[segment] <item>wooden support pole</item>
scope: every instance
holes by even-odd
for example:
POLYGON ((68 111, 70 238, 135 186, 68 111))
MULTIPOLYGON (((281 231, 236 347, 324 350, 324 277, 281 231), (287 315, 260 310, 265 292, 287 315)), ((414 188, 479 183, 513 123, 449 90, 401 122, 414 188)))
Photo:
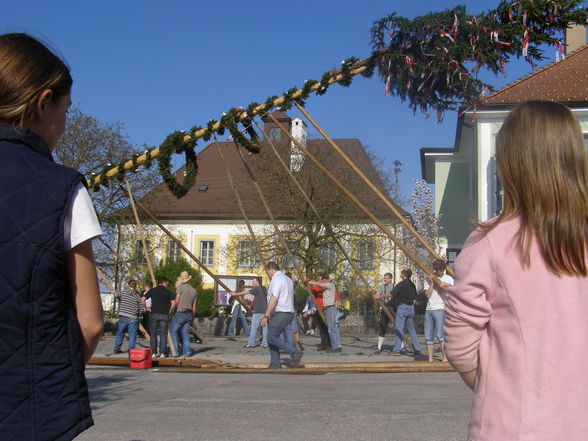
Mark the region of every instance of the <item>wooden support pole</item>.
MULTIPOLYGON (((408 230, 430 254, 435 259, 442 259, 430 245, 424 239, 408 221, 402 215, 398 209, 371 181, 327 134, 310 116, 306 110, 299 104, 295 102, 296 106, 307 119, 319 132, 331 146, 352 169, 368 186, 389 209, 392 213, 408 230)), ((448 266, 446 270, 449 275, 454 276, 453 271, 448 266)))
MULTIPOLYGON (((138 156, 135 161, 129 160, 123 165, 123 172, 135 169, 136 167, 144 164, 147 160, 147 154, 138 156)), ((367 60, 362 60, 355 64, 357 67, 349 71, 349 76, 354 76, 364 72, 367 68, 365 64, 367 60)), ((188 141, 192 138, 198 139, 204 136, 209 131, 203 128, 185 136, 185 140, 188 141)), ((114 166, 105 173, 105 180, 109 180, 115 178, 120 173, 118 166, 114 166)), ((244 112, 238 116, 239 122, 247 116, 253 117, 265 109, 265 105, 259 105, 252 111, 250 115, 245 115, 244 112)), ((87 181, 90 188, 103 183, 103 178, 99 175, 87 181)), ((339 81, 344 77, 340 70, 327 81, 331 85, 339 81)), ((272 109, 283 104, 287 99, 283 96, 275 99, 272 104, 272 109)), ((291 94, 291 98, 295 99, 302 96, 302 88, 291 94)), ((159 148, 151 150, 150 158, 155 159, 159 154, 159 148)), ((318 90, 322 87, 319 82, 310 88, 310 92, 314 92, 318 90)), ((212 131, 217 131, 220 127, 220 122, 216 122, 212 127, 212 131)))
MULTIPOLYGON (((112 292, 114 294, 116 290, 112 284, 98 267, 96 267, 97 272, 100 277, 107 286, 112 292)), ((146 338, 150 339, 150 335, 145 329, 141 323, 139 321, 138 326, 139 330, 144 334, 146 338)))
POLYGON ((250 235, 254 243, 258 257, 260 260, 262 267, 265 268, 266 262, 263 255, 261 248, 254 232, 251 224, 245 210, 242 200, 239 195, 237 188, 234 182, 227 163, 220 147, 220 143, 216 139, 215 135, 216 144, 219 154, 224 165, 226 170, 226 174, 242 215, 245 221, 250 235))
MULTIPOLYGON (((166 228, 159 221, 145 206, 138 201, 139 200, 134 199, 135 204, 171 239, 204 271, 210 276, 222 287, 228 292, 232 290, 225 284, 215 275, 192 253, 183 245, 181 241, 177 238, 166 228)), ((244 302, 239 298, 239 297, 235 298, 245 307, 248 312, 251 312, 251 308, 244 302)))
MULTIPOLYGON (((146 245, 145 237, 138 213, 135 205, 135 201, 130 185, 128 181, 125 176, 125 182, 128 194, 132 209, 135 219, 137 228, 142 241, 144 254, 152 281, 153 287, 157 287, 157 283, 149 255, 146 245)), ((173 358, 177 356, 170 332, 168 329, 167 336, 168 344, 170 348, 173 358)), ((163 345, 161 341, 159 345, 163 345)))
MULTIPOLYGON (((293 174, 288 166, 278 152, 273 142, 263 128, 254 119, 254 122, 267 141, 274 154, 284 169, 296 186, 317 217, 319 221, 323 226, 330 237, 334 240, 336 244, 356 273, 360 278, 369 292, 373 292, 373 290, 365 277, 361 272, 343 245, 337 238, 330 224, 325 221, 310 198, 307 194, 297 178, 293 174)), ((382 301, 378 300, 379 305, 391 321, 394 322, 394 317, 382 301)))
MULTIPOLYGON (((295 262, 293 255, 276 221, 264 195, 253 173, 244 157, 239 145, 235 140, 234 144, 245 168, 255 188, 274 227, 276 233, 290 260, 290 261, 295 262)), ((300 282, 305 277, 304 272, 298 267, 296 269, 300 282)), ((317 307, 317 312, 325 324, 328 324, 323 312, 317 307)))
POLYGON ((143 252, 148 268, 153 286, 157 286, 157 282, 154 273, 146 243, 145 237, 142 226, 134 201, 134 199, 130 185, 127 179, 125 177, 125 183, 131 205, 137 228, 143 248, 143 252))
POLYGON ((427 274, 433 273, 406 245, 390 232, 388 228, 351 192, 317 159, 314 155, 286 130, 276 119, 271 113, 267 115, 277 126, 301 151, 313 163, 359 208, 379 227, 381 231, 385 234, 423 271, 427 274))

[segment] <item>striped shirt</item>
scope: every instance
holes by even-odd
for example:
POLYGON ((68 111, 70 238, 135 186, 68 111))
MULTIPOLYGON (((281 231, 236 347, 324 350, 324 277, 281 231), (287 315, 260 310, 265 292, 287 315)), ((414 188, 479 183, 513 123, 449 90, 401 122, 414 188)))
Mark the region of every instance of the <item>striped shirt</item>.
POLYGON ((139 293, 135 292, 131 288, 127 287, 127 288, 121 291, 117 297, 120 298, 119 311, 119 317, 126 317, 133 318, 137 319, 143 311, 143 305, 139 293))

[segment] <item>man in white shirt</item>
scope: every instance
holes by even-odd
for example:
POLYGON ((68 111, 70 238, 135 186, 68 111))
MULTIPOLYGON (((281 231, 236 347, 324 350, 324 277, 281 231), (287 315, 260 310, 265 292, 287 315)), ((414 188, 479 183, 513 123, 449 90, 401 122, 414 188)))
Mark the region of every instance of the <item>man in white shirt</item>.
POLYGON ((285 341, 281 336, 282 332, 292 321, 295 313, 293 305, 294 292, 292 280, 279 270, 279 266, 274 262, 268 262, 265 268, 268 275, 271 280, 268 290, 268 298, 267 307, 264 316, 260 322, 260 326, 268 325, 268 341, 270 352, 270 363, 269 368, 281 368, 280 350, 281 351, 290 355, 294 366, 298 366, 302 357, 302 352, 297 350, 291 343, 285 341))
POLYGON ((444 335, 444 328, 445 302, 447 295, 446 288, 454 284, 453 278, 445 273, 446 267, 446 262, 441 259, 437 259, 432 264, 435 276, 439 279, 440 283, 435 283, 432 274, 425 281, 425 289, 424 293, 428 300, 425 315, 424 325, 425 329, 425 341, 427 346, 428 358, 429 363, 433 361, 433 354, 435 341, 439 342, 441 348, 443 361, 448 361, 445 354, 444 335))

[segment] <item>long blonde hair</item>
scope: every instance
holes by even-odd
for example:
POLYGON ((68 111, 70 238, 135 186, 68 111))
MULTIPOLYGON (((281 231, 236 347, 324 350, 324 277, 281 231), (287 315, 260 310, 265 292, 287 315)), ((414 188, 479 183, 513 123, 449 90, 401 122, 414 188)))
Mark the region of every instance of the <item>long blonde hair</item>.
POLYGON ((35 103, 40 93, 46 89, 52 90, 54 99, 67 94, 71 88, 73 82, 67 65, 41 42, 32 36, 22 33, 0 34, 0 123, 23 127, 34 119, 36 114, 35 103))
POLYGON ((524 265, 530 265, 530 245, 535 239, 546 264, 556 275, 587 276, 586 249, 588 242, 588 159, 579 123, 568 108, 560 104, 544 101, 528 101, 516 107, 506 119, 496 139, 496 152, 498 175, 504 189, 504 208, 498 218, 484 225, 483 229, 490 230, 503 221, 518 217, 521 225, 516 237, 516 249, 524 265))

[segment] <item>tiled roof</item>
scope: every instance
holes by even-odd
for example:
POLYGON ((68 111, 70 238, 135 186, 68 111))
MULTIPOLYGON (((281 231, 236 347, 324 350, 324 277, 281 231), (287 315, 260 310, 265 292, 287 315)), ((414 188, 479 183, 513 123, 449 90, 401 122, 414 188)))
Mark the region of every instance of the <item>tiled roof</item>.
MULTIPOLYGON (((184 198, 177 199, 169 191, 165 183, 161 184, 143 198, 155 216, 163 220, 242 220, 242 216, 226 175, 226 162, 237 185, 240 196, 244 201, 247 216, 252 220, 267 220, 268 216, 247 173, 233 142, 218 142, 224 157, 223 162, 218 151, 217 143, 213 143, 204 148, 198 155, 198 172, 195 185, 184 198)), ((359 179, 324 140, 307 140, 307 147, 316 155, 321 155, 321 162, 349 188, 354 188, 355 195, 383 219, 392 217, 389 211, 385 210, 382 203, 377 203, 372 192, 364 188, 365 183, 358 184, 359 179)), ((367 176, 374 176, 375 172, 360 141, 356 139, 335 139, 337 144, 367 176)), ((254 170, 256 180, 263 181, 265 164, 259 155, 248 155, 243 149, 247 161, 254 170)), ((336 215, 344 218, 366 218, 350 201, 336 215)), ((333 184, 321 175, 325 184, 319 184, 316 199, 328 198, 335 194, 333 184)), ((285 207, 290 207, 294 204, 283 204, 270 200, 276 218, 288 219, 292 217, 285 207)), ((289 178, 284 170, 281 182, 271 182, 278 189, 273 191, 273 195, 282 194, 286 197, 286 192, 281 193, 281 188, 289 178)), ((183 180, 184 166, 174 173, 177 180, 183 180)), ((303 204, 304 200, 297 194, 293 199, 303 204)), ((382 182, 377 179, 373 182, 382 190, 382 182)), ((306 160, 303 167, 316 167, 306 160)), ((284 150, 289 154, 289 142, 284 150)), ((401 209, 402 214, 407 214, 401 209)))
POLYGON ((565 103, 579 103, 588 101, 588 46, 584 46, 574 52, 561 61, 552 63, 520 79, 485 97, 482 101, 482 105, 517 104, 529 100, 547 100, 565 103))

